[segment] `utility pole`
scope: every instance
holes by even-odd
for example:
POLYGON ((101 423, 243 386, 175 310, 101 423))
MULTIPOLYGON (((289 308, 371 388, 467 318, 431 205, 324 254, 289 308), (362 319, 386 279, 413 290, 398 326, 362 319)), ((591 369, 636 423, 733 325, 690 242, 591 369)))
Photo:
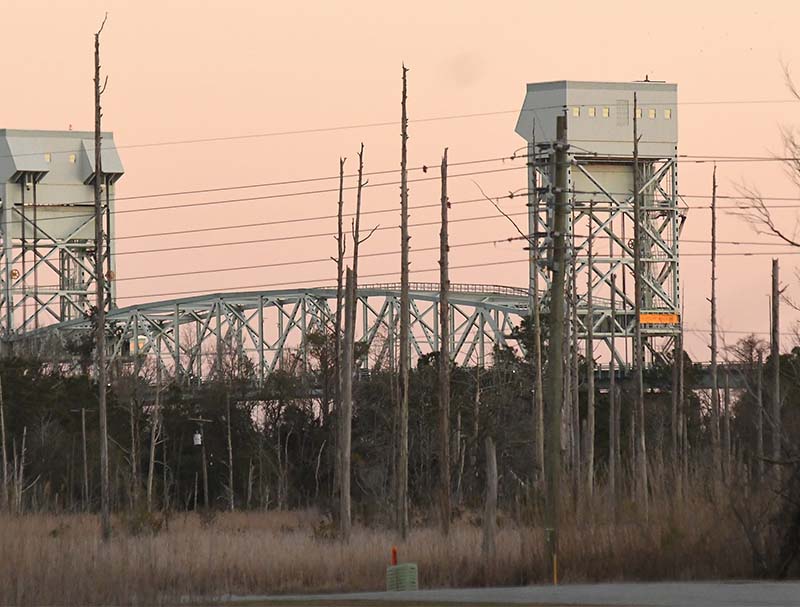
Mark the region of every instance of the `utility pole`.
POLYGON ((450 430, 450 355, 449 306, 448 295, 450 286, 449 277, 448 211, 449 203, 447 192, 447 148, 445 148, 441 166, 441 220, 440 243, 440 273, 439 326, 440 342, 439 371, 440 429, 440 454, 441 515, 442 531, 445 536, 449 534, 451 505, 450 452, 449 434, 450 430))
POLYGON ((101 534, 103 541, 107 541, 111 534, 107 420, 107 405, 106 400, 107 378, 105 342, 105 279, 103 270, 104 248, 102 193, 105 179, 102 170, 101 147, 101 122, 102 118, 101 97, 105 89, 106 83, 100 84, 100 36, 106 21, 105 17, 100 28, 95 35, 95 72, 94 77, 95 99, 95 174, 94 178, 95 268, 96 294, 95 339, 99 410, 101 482, 101 534))
POLYGON ((720 431, 720 414, 718 372, 717 321, 716 276, 716 256, 717 252, 716 241, 716 165, 714 165, 712 176, 711 225, 711 325, 711 378, 712 388, 711 392, 712 434, 712 458, 714 470, 713 475, 715 490, 719 493, 721 468, 720 431))
POLYGON ((595 432, 595 405, 594 382, 594 364, 593 347, 594 335, 593 298, 593 279, 592 275, 593 259, 593 238, 592 233, 593 221, 592 217, 594 211, 592 202, 590 202, 589 211, 588 257, 587 274, 587 312, 586 319, 587 337, 586 341, 587 389, 587 427, 585 451, 586 455, 587 491, 587 498, 591 499, 593 495, 594 483, 594 454, 595 432))
POLYGON ((641 328, 642 286, 643 270, 641 256, 641 227, 642 221, 639 185, 638 119, 637 115, 638 107, 637 96, 634 91, 633 144, 634 149, 633 186, 634 228, 634 263, 635 285, 635 339, 634 350, 635 358, 636 388, 638 424, 638 478, 640 490, 640 501, 647 517, 649 508, 647 463, 645 425, 643 372, 644 358, 641 328))
POLYGON ((355 284, 353 271, 347 267, 346 274, 345 305, 345 323, 342 368, 342 388, 340 414, 341 421, 340 425, 341 433, 339 444, 340 450, 341 469, 339 474, 340 482, 340 535, 345 542, 349 542, 351 529, 351 458, 352 404, 353 354, 354 344, 354 326, 355 316, 353 312, 355 305, 355 284))
POLYGON ((772 409, 771 413, 772 421, 772 459, 777 462, 781 460, 781 436, 782 432, 781 413, 780 374, 780 323, 779 316, 781 291, 779 285, 779 263, 777 258, 772 260, 772 303, 771 344, 772 372, 772 409))
POLYGON ((531 252, 533 271, 531 290, 531 308, 534 336, 534 438, 540 482, 545 483, 545 448, 543 374, 540 303, 539 292, 539 239, 538 232, 539 218, 538 176, 536 162, 535 117, 532 129, 532 141, 529 161, 531 168, 531 189, 533 196, 532 221, 529 219, 529 245, 531 252))
POLYGON ((405 540, 408 534, 408 500, 407 496, 408 484, 408 429, 409 348, 410 314, 409 289, 409 253, 408 208, 407 155, 408 125, 407 110, 407 68, 403 64, 402 69, 401 134, 401 172, 400 176, 401 212, 401 279, 399 368, 400 372, 399 391, 399 456, 397 482, 396 518, 401 537, 405 540))
POLYGON ((554 582, 557 577, 558 550, 559 508, 561 478, 561 410, 564 393, 564 331, 565 315, 566 229, 568 160, 567 147, 567 116, 558 116, 556 127, 557 140, 555 146, 556 179, 554 195, 553 257, 550 315, 551 333, 548 345, 548 365, 547 382, 548 408, 546 476, 548 490, 546 525, 549 537, 550 558, 554 582))

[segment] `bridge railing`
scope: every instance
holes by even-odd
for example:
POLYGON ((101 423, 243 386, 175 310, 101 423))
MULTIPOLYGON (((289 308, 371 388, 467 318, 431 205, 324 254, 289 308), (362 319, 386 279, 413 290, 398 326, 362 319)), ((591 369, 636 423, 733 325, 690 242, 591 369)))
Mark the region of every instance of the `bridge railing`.
MULTIPOLYGON (((480 294, 493 294, 528 297, 528 290, 523 288, 498 285, 491 285, 468 283, 451 283, 449 293, 480 294)), ((441 285, 437 282, 409 282, 409 291, 428 292, 438 292, 441 285)), ((391 283, 376 283, 361 285, 358 288, 366 290, 370 289, 379 290, 400 291, 400 282, 393 282, 391 283)))

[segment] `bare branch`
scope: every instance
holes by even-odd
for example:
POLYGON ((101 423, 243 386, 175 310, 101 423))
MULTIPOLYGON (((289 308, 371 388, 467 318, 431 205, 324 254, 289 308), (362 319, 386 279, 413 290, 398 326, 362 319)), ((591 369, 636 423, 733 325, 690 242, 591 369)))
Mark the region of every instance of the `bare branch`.
POLYGON ((521 236, 524 239, 530 244, 532 244, 531 237, 523 232, 518 225, 508 214, 504 212, 498 204, 491 198, 487 195, 478 182, 471 180, 476 186, 485 199, 491 203, 499 213, 500 213, 513 225, 516 230, 521 236))
POLYGON ((94 36, 99 37, 103 30, 106 23, 108 17, 108 13, 106 12, 104 16, 103 20, 99 29, 94 36))

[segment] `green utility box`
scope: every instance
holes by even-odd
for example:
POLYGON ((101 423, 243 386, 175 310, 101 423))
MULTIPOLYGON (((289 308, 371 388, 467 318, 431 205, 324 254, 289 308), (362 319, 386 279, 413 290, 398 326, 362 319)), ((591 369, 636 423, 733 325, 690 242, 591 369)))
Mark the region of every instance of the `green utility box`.
POLYGON ((387 567, 387 591, 407 591, 418 590, 418 569, 416 563, 405 563, 387 567))

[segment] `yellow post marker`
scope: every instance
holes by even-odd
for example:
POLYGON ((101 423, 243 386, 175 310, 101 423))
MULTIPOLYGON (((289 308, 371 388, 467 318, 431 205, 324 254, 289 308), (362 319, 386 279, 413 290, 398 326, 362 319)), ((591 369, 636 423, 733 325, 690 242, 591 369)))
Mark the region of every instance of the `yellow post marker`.
POLYGON ((558 561, 557 554, 553 554, 553 585, 556 586, 558 585, 558 561))

